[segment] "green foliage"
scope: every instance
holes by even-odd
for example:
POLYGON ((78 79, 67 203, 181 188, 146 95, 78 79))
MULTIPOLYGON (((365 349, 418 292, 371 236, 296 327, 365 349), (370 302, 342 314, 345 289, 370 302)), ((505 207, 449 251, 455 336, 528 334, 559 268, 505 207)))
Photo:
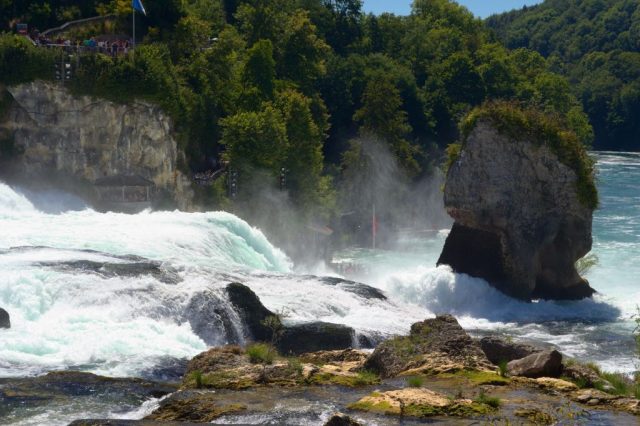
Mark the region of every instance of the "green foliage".
POLYGON ((499 373, 500 377, 507 377, 507 366, 508 362, 504 360, 498 363, 499 373))
POLYGON ((476 402, 480 404, 484 404, 489 406, 495 409, 499 408, 501 406, 501 402, 500 398, 496 397, 489 396, 485 394, 484 390, 481 390, 478 397, 474 400, 476 402))
POLYGON ((271 345, 263 343, 256 343, 251 345, 247 346, 246 353, 249 357, 250 362, 254 364, 263 364, 268 365, 272 364, 276 357, 277 352, 271 345))
POLYGON ((424 378, 420 376, 413 376, 406 379, 406 382, 409 387, 418 388, 422 387, 424 383, 424 378))
POLYGON ((288 367, 291 371, 295 373, 296 376, 302 376, 303 372, 303 366, 300 360, 296 358, 289 358, 287 362, 288 362, 288 367))
POLYGON ((640 125, 636 119, 640 110, 640 103, 638 79, 640 75, 640 13, 636 2, 626 0, 594 1, 570 0, 548 0, 536 6, 491 17, 486 22, 510 48, 531 48, 549 58, 553 69, 567 76, 573 84, 573 94, 579 98, 594 127, 596 149, 622 149, 637 150, 640 133, 640 125))
POLYGON ((579 199, 585 206, 594 209, 598 206, 598 197, 595 182, 594 164, 583 145, 574 132, 569 129, 565 121, 561 115, 544 113, 534 108, 522 107, 516 104, 508 102, 491 102, 471 111, 460 124, 464 142, 480 120, 487 120, 503 134, 514 140, 526 140, 532 143, 547 146, 556 154, 561 162, 572 169, 577 174, 577 194, 579 199))
POLYGON ((352 383, 356 386, 364 386, 376 384, 380 382, 380 376, 376 373, 368 370, 358 371, 356 378, 352 383))
POLYGON ((193 379, 195 384, 195 389, 199 389, 203 388, 203 376, 201 371, 199 370, 195 370, 192 374, 193 379))
POLYGON ((585 256, 576 262, 576 269, 579 275, 583 276, 589 273, 592 268, 598 265, 599 259, 597 255, 593 253, 590 253, 585 256))
POLYGON ((32 81, 37 79, 52 80, 54 77, 54 64, 57 56, 55 51, 35 48, 26 38, 14 35, 5 34, 0 36, 0 83, 8 85, 12 85, 32 81))

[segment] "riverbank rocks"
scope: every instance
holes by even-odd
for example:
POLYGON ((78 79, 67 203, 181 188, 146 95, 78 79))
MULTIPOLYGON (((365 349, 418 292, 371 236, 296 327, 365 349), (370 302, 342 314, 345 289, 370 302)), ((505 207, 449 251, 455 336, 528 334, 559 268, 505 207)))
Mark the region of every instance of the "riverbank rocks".
POLYGON ((406 388, 402 389, 384 392, 375 392, 350 405, 349 408, 373 413, 380 413, 388 415, 407 416, 420 418, 438 416, 451 416, 464 417, 489 413, 494 410, 490 406, 467 399, 457 399, 423 388, 406 388))
POLYGON ((363 425, 350 417, 342 413, 335 413, 323 426, 361 426, 363 425))
POLYGON ((365 368, 377 372, 383 377, 391 377, 401 374, 435 374, 453 372, 465 369, 494 371, 494 368, 481 350, 480 345, 465 332, 454 317, 450 315, 442 315, 412 325, 409 336, 397 337, 381 343, 374 351, 365 363, 365 368))
POLYGON ((562 372, 562 355, 557 350, 547 350, 530 355, 521 359, 511 361, 507 365, 507 371, 509 375, 533 378, 546 377, 558 378, 562 372))
POLYGON ((494 336, 489 336, 481 339, 479 343, 481 348, 489 360, 489 361, 498 366, 502 362, 508 362, 526 357, 532 354, 542 351, 542 349, 536 348, 530 345, 510 342, 506 341, 494 336))
POLYGON ((7 329, 11 327, 10 317, 8 312, 2 308, 0 308, 0 329, 3 328, 7 329))
POLYGON ((487 119, 477 119, 458 155, 449 168, 444 191, 444 200, 448 214, 455 220, 437 264, 450 265, 454 271, 485 279, 493 286, 508 295, 523 300, 540 299, 579 299, 591 296, 595 292, 576 271, 575 262, 591 251, 593 206, 578 197, 578 177, 574 170, 561 162, 558 156, 544 142, 529 140, 527 136, 515 137, 501 131, 487 119))
POLYGON ((333 384, 354 387, 379 383, 379 377, 374 374, 361 373, 366 354, 353 350, 324 352, 303 354, 298 358, 285 358, 277 357, 269 361, 252 363, 245 350, 235 345, 217 348, 213 348, 196 356, 189 363, 182 384, 182 389, 222 389, 239 390, 262 386, 275 386, 324 385, 333 384))

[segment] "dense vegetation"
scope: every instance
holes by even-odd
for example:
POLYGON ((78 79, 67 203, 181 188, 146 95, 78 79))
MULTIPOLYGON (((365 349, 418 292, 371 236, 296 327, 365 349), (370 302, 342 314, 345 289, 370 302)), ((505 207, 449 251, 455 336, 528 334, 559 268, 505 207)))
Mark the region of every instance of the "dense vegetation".
POLYGON ((575 94, 581 101, 593 125, 595 133, 595 149, 609 149, 640 150, 640 97, 640 3, 634 0, 547 0, 540 5, 491 17, 487 21, 488 26, 494 29, 501 40, 510 48, 528 48, 536 50, 546 58, 552 69, 567 76, 575 94))
MULTIPOLYGON (((398 203, 407 202, 395 186, 375 187, 372 178, 391 162, 397 165, 396 173, 413 182, 432 172, 445 146, 458 138, 458 123, 470 110, 488 100, 505 99, 565 117, 582 142, 590 143, 592 135, 590 126, 566 79, 550 70, 553 64, 538 53, 527 49, 508 50, 466 9, 446 0, 414 0, 411 16, 364 15, 360 0, 159 0, 147 3, 147 17, 139 16, 139 37, 145 41, 132 56, 113 58, 102 55, 81 56, 70 87, 76 92, 126 102, 138 97, 159 103, 173 116, 191 171, 212 168, 212 160, 222 156, 238 174, 239 191, 235 206, 258 197, 252 188, 268 185, 276 189, 281 169, 285 170, 288 201, 306 217, 324 220, 337 211, 352 211, 352 223, 367 223, 373 203, 382 221, 398 203), (389 160, 372 159, 375 144, 391 154, 389 160)), ((69 17, 69 7, 76 18, 99 13, 116 13, 119 24, 113 31, 130 31, 129 1, 79 1, 70 6, 65 2, 38 0, 13 13, 4 8, 2 17, 18 17, 41 26, 58 24, 69 17), (35 10, 51 10, 37 16, 35 10)), ((34 47, 22 39, 5 35, 0 42, 0 81, 10 83, 54 76, 47 64, 52 53, 34 47)), ((224 180, 220 179, 206 191, 211 203, 227 203, 224 180)))

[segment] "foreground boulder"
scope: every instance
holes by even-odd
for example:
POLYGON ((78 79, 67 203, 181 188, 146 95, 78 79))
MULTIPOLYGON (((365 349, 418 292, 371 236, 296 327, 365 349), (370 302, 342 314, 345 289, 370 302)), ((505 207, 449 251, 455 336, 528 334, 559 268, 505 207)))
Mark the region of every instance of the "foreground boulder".
POLYGON ((533 354, 521 359, 512 361, 507 364, 507 370, 510 375, 515 376, 519 376, 532 378, 547 377, 559 377, 562 372, 562 355, 556 350, 549 350, 533 354))
POLYGON ((379 376, 361 371, 366 357, 365 353, 353 350, 333 351, 303 354, 298 358, 287 358, 275 357, 269 360, 252 360, 245 350, 237 346, 228 346, 213 348, 196 356, 189 362, 182 384, 182 389, 224 389, 239 390, 264 386, 282 386, 286 387, 297 386, 334 384, 355 387, 379 383, 379 376))
POLYGON ((160 406, 149 415, 145 417, 145 420, 166 421, 175 421, 199 423, 208 423, 217 418, 223 415, 236 413, 245 410, 245 406, 240 404, 224 405, 219 405, 217 394, 210 392, 202 392, 190 390, 176 392, 160 402, 160 406))
POLYGON ((11 328, 10 317, 7 311, 2 308, 0 308, 0 328, 11 328))
MULTIPOLYGON (((350 327, 344 325, 322 322, 311 322, 311 323, 292 325, 285 325, 276 344, 278 351, 283 354, 298 354, 315 351, 345 349, 352 347, 354 342, 355 331, 350 327)), ((264 324, 266 318, 277 315, 265 307, 254 292, 248 287, 240 283, 230 283, 226 288, 229 299, 238 314, 244 323, 253 340, 268 342, 272 340, 272 330, 264 324)))
POLYGON ((470 337, 462 328, 454 317, 450 315, 442 315, 435 318, 412 324, 409 336, 393 338, 384 342, 378 346, 365 363, 365 368, 369 369, 378 373, 383 377, 392 377, 401 373, 412 374, 434 374, 458 371, 464 369, 493 370, 494 368, 481 350, 479 344, 470 337))
POLYGON ((447 212, 455 221, 437 264, 450 265, 454 271, 485 279, 493 286, 510 296, 525 300, 537 299, 579 299, 591 296, 595 292, 576 270, 575 263, 592 249, 592 218, 597 199, 593 178, 592 164, 580 143, 553 126, 543 127, 527 114, 494 107, 488 107, 476 113, 469 125, 469 133, 458 156, 449 168, 444 191, 444 199, 447 212))
POLYGON ((361 426, 363 425, 350 417, 342 413, 335 413, 323 426, 361 426))
POLYGON ((532 354, 542 351, 542 349, 536 348, 530 345, 508 342, 493 336, 490 336, 480 339, 480 346, 487 357, 493 364, 498 365, 503 362, 508 362, 526 357, 532 354))
POLYGON ((339 324, 320 322, 308 323, 285 327, 281 337, 277 344, 278 350, 284 354, 299 354, 309 352, 344 349, 352 347, 354 340, 354 330, 350 327, 339 324))

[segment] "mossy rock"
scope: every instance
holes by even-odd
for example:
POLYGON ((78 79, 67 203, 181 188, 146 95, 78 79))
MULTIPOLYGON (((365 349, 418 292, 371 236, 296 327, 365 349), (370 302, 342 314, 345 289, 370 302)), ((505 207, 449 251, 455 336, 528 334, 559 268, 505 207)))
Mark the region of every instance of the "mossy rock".
POLYGON ((579 139, 575 132, 570 129, 566 119, 557 114, 548 114, 534 108, 521 106, 513 102, 493 101, 485 104, 472 110, 463 120, 460 126, 462 140, 460 144, 454 144, 447 149, 448 155, 445 166, 446 171, 454 163, 463 150, 467 139, 479 121, 488 121, 500 133, 515 141, 527 141, 537 145, 544 145, 551 149, 562 163, 573 170, 577 177, 576 189, 578 198, 583 205, 592 209, 597 208, 599 203, 595 179, 594 161, 589 157, 586 147, 579 139))
POLYGON ((402 390, 383 392, 374 392, 355 403, 349 405, 348 408, 356 410, 388 415, 407 416, 421 418, 425 418, 439 416, 470 417, 489 414, 495 411, 495 408, 480 402, 463 399, 455 400, 444 395, 425 389, 402 389, 402 390))
POLYGON ((509 378, 501 376, 494 372, 474 370, 461 370, 454 373, 446 373, 437 375, 442 378, 450 378, 462 380, 474 386, 490 385, 499 386, 508 385, 511 381, 509 378))

